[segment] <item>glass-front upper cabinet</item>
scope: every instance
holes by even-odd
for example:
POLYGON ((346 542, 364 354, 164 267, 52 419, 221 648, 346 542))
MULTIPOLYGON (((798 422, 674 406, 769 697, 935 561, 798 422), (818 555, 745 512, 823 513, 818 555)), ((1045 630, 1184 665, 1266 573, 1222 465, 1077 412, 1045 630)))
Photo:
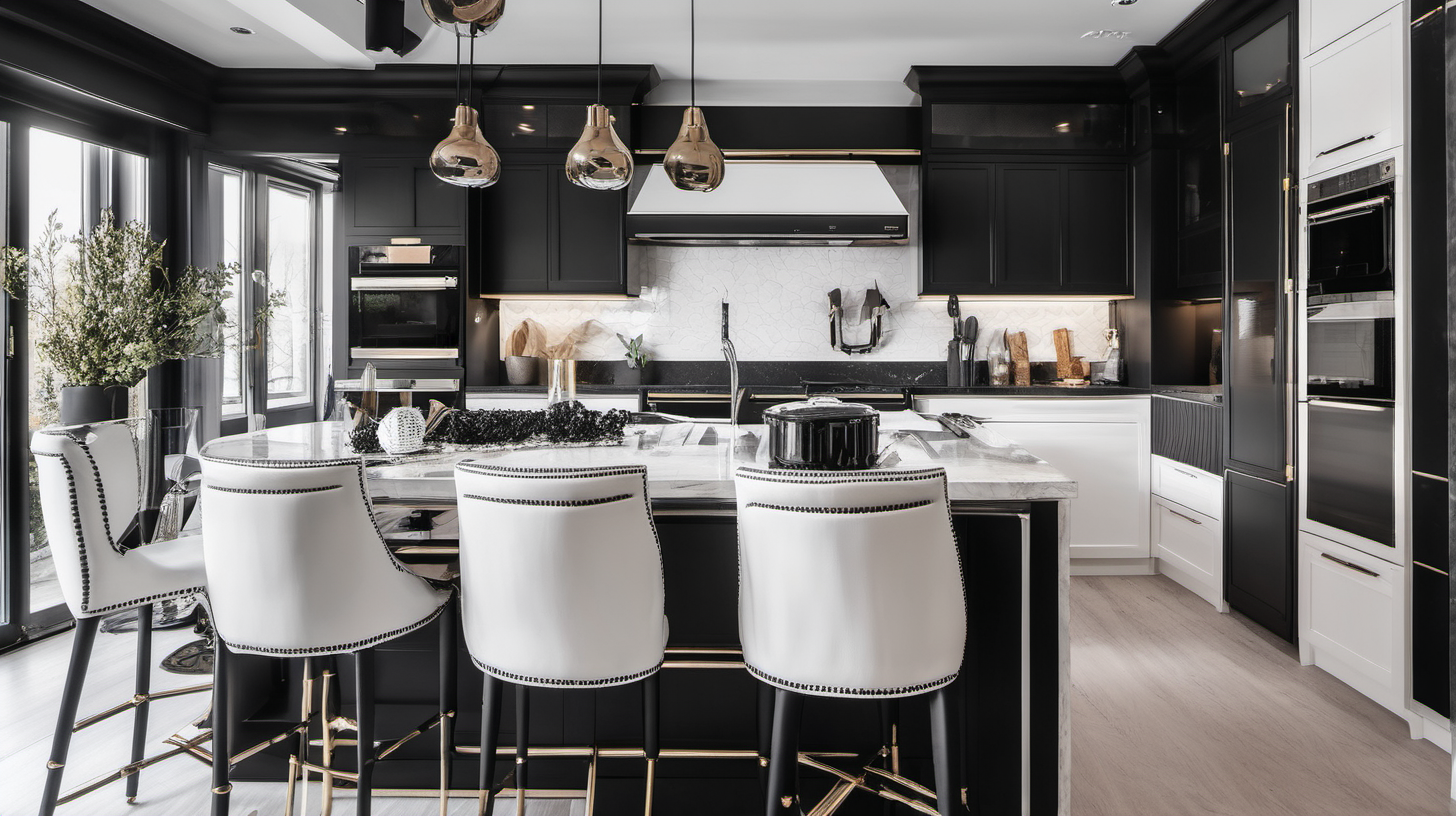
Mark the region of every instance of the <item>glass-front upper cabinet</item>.
POLYGON ((1258 106, 1263 101, 1282 96, 1290 91, 1293 82, 1292 39, 1291 17, 1285 16, 1271 23, 1259 21, 1229 39, 1230 82, 1228 106, 1229 116, 1236 116, 1243 110, 1258 106))
POLYGON ((929 113, 930 145, 935 150, 1031 151, 1121 151, 1126 147, 1128 135, 1128 108, 1122 103, 1016 103, 1012 104, 933 104, 929 113))

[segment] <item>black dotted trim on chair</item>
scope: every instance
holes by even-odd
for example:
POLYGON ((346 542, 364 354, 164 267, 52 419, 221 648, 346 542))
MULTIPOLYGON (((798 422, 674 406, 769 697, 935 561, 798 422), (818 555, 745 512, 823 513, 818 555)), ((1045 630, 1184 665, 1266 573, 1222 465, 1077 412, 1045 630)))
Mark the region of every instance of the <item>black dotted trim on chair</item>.
POLYGON ((595 506, 618 502, 633 498, 632 494, 621 494, 604 497, 568 500, 557 500, 493 497, 471 494, 461 494, 467 499, 497 503, 515 505, 555 507, 580 507, 595 506))
POLYGON ((344 485, 333 485, 292 488, 267 489, 259 488, 239 488, 216 485, 206 485, 210 489, 230 493, 250 495, 273 495, 306 494, 341 489, 344 485))
POLYGON ((59 459, 65 472, 69 493, 73 527, 77 541, 77 548, 80 564, 82 591, 81 608, 85 612, 89 602, 89 564, 87 558, 75 478, 68 458, 62 453, 39 451, 32 451, 33 455, 59 459))
POLYGON ((836 484, 886 482, 904 482, 928 480, 945 474, 944 468, 932 468, 916 470, 885 471, 881 470, 833 471, 799 471, 789 472, 746 467, 739 467, 736 476, 757 481, 794 484, 836 484))
POLYGON ((855 515, 881 513, 920 508, 932 504, 933 500, 922 500, 890 505, 851 507, 794 506, 770 504, 759 502, 749 502, 745 508, 753 508, 802 513, 855 515))
POLYGON ((471 656, 472 662, 483 671, 497 678, 513 682, 547 686, 580 688, 585 687, 602 687, 626 684, 655 674, 662 668, 663 660, 645 670, 615 677, 587 680, 560 679, 535 677, 508 672, 488 665, 471 656))
POLYGON ((223 457, 205 454, 200 457, 205 461, 224 464, 286 469, 303 469, 333 467, 362 464, 362 459, 354 458, 327 460, 283 460, 251 459, 232 457, 223 457))
POLYGON ((642 465, 627 465, 598 468, 546 467, 537 468, 495 465, 485 464, 474 461, 457 463, 457 469, 478 475, 498 476, 512 478, 594 478, 599 477, 632 475, 646 472, 646 467, 642 465))
POLYGON ((799 683, 774 676, 762 671, 751 664, 745 663, 745 667, 749 673, 766 683, 811 694, 865 697, 899 697, 929 692, 948 685, 957 679, 959 671, 936 680, 909 686, 869 689, 799 683))
POLYGON ((420 578, 433 586, 435 584, 419 575, 398 560, 393 550, 391 550, 384 538, 376 520, 371 496, 367 487, 364 466, 362 460, 355 460, 349 463, 354 466, 362 499, 370 520, 371 526, 375 530, 378 541, 396 570, 420 578))
POLYGON ((321 647, 276 648, 251 646, 227 641, 219 633, 218 637, 233 651, 244 651, 261 654, 279 656, 312 656, 355 652, 384 641, 390 640, 409 633, 434 621, 448 605, 450 596, 446 595, 444 601, 426 617, 407 626, 359 640, 343 644, 321 647))
MULTIPOLYGON (((95 482, 103 525, 109 546, 119 554, 125 555, 127 549, 119 546, 112 534, 106 500, 106 493, 99 468, 93 455, 84 441, 72 437, 72 439, 90 464, 95 482)), ((137 496, 140 500, 140 492, 137 496)))

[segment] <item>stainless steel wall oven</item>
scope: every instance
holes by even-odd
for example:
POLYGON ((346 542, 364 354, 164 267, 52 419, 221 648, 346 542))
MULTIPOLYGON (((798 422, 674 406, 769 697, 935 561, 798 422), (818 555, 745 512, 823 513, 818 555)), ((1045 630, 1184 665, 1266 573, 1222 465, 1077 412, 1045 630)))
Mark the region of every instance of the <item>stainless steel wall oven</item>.
POLYGON ((463 271, 461 264, 463 253, 460 246, 399 245, 350 247, 350 288, 349 333, 350 367, 358 367, 372 361, 377 367, 417 366, 421 361, 433 361, 433 365, 460 365, 462 361, 463 271))

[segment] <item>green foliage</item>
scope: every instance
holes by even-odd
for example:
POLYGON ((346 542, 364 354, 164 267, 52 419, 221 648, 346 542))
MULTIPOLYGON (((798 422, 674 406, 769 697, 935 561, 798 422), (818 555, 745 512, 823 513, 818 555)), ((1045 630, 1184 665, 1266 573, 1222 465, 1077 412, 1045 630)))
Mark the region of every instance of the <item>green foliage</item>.
POLYGON ((626 358, 629 368, 644 368, 651 355, 644 350, 644 336, 639 334, 636 338, 630 340, 620 333, 616 333, 617 337, 626 350, 626 358))
POLYGON ((0 285, 13 298, 28 300, 38 353, 56 372, 60 385, 136 385, 150 368, 164 361, 195 356, 216 356, 223 350, 221 333, 228 320, 222 305, 237 267, 222 265, 206 269, 187 267, 171 275, 162 265, 163 243, 155 241, 146 227, 137 222, 117 223, 110 209, 103 211, 96 229, 67 238, 53 213, 38 243, 29 254, 9 246, 0 253, 0 285))

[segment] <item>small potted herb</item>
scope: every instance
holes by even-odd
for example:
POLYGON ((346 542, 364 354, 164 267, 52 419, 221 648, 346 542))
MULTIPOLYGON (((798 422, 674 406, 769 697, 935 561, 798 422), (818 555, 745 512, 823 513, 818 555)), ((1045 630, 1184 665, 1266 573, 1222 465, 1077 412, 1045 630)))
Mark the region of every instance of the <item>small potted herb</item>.
POLYGON ((644 336, 639 334, 635 339, 629 339, 619 332, 616 336, 625 348, 626 370, 617 377, 617 384, 626 385, 641 385, 646 379, 646 368, 651 356, 644 349, 644 336))

